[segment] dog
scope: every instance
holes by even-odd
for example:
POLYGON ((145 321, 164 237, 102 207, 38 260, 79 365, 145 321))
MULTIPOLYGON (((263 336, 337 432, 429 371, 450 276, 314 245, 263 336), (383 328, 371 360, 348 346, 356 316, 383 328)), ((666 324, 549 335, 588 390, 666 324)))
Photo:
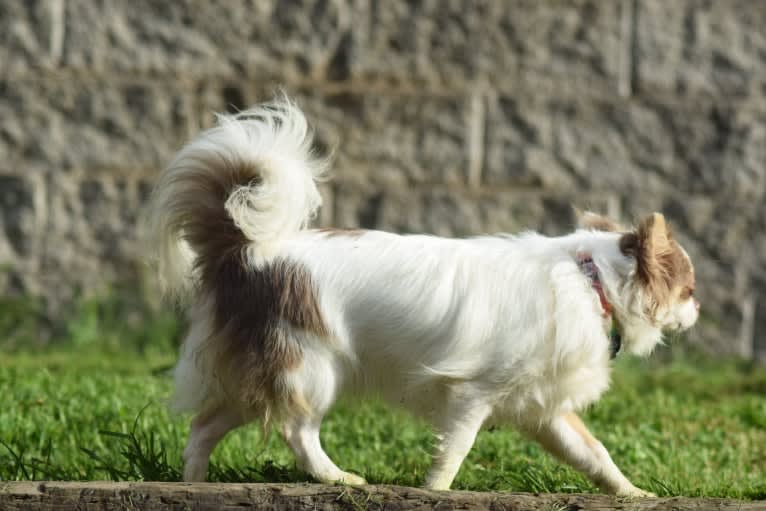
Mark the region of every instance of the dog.
POLYGON ((430 421, 438 439, 426 488, 448 490, 480 427, 509 423, 588 476, 604 492, 628 496, 648 495, 624 477, 602 444, 591 435, 576 413, 595 401, 609 386, 610 362, 618 351, 647 356, 662 340, 663 331, 689 329, 698 318, 699 302, 694 298, 695 276, 690 257, 673 237, 663 216, 654 212, 629 229, 596 213, 585 213, 573 234, 551 238, 533 232, 459 239, 364 230, 314 229, 307 227, 322 202, 316 183, 325 176, 330 163, 313 152, 313 133, 300 109, 286 96, 235 115, 218 115, 217 124, 183 147, 159 177, 148 208, 149 236, 163 290, 187 307, 190 324, 175 371, 174 410, 194 413, 184 457, 184 481, 204 481, 211 452, 228 431, 254 420, 278 424, 300 467, 321 483, 366 484, 360 476, 340 470, 321 448, 319 435, 322 418, 341 394, 377 395, 430 421))

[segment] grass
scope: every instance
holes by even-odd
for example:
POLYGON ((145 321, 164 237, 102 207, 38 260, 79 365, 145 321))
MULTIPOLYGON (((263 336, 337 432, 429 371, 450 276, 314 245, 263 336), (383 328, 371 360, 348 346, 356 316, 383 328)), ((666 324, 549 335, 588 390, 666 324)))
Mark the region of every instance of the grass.
MULTIPOLYGON (((123 480, 179 480, 181 468, 181 453, 188 429, 186 418, 169 416, 163 402, 171 387, 165 371, 170 357, 104 352, 88 355, 76 350, 70 353, 5 354, 0 363, 0 479, 123 480)), ((586 420, 633 482, 660 495, 712 496, 757 499, 766 497, 766 371, 708 361, 694 365, 688 362, 654 366, 627 359, 618 361, 612 391, 586 414, 586 420)), ((340 404, 324 423, 322 438, 329 455, 343 467, 366 477, 370 482, 421 485, 428 466, 432 437, 427 427, 403 413, 373 402, 360 405, 340 404)), ((453 485, 456 489, 549 492, 591 492, 596 490, 578 473, 550 458, 537 446, 508 428, 482 432, 453 485)), ((296 468, 291 455, 277 433, 265 438, 256 424, 230 434, 214 453, 210 477, 213 481, 307 481, 309 477, 296 468)))
MULTIPOLYGON (((45 349, 22 351, 13 343, 0 352, 0 480, 179 480, 181 468, 181 454, 188 430, 188 418, 170 416, 163 402, 171 390, 167 372, 175 357, 172 345, 179 329, 172 319, 144 310, 137 321, 125 322, 125 305, 95 302, 81 306, 60 331, 61 338, 45 349)), ((663 496, 705 496, 766 499, 766 369, 739 363, 687 357, 673 362, 641 361, 621 356, 616 362, 613 387, 584 417, 594 434, 601 439, 625 474, 637 485, 663 496)), ((339 404, 325 421, 321 437, 328 453, 342 468, 361 474, 373 483, 422 485, 428 467, 433 439, 427 427, 404 413, 375 402, 339 404)), ((453 485, 453 489, 549 492, 591 492, 598 491, 577 472, 551 458, 539 447, 507 427, 481 433, 453 485)), ((209 476, 212 481, 309 481, 309 477, 296 468, 291 454, 277 433, 264 438, 260 426, 253 424, 229 435, 214 453, 209 476)), ((30 326, 20 319, 16 324, 30 326)))

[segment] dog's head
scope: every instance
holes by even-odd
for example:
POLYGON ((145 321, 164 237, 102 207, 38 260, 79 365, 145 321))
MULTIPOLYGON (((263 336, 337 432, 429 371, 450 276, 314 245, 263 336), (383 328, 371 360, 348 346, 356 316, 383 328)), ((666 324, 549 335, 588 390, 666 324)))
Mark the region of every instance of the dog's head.
POLYGON ((663 331, 681 331, 690 328, 698 318, 700 305, 694 296, 695 286, 695 275, 693 265, 687 253, 674 238, 662 214, 655 213, 641 220, 636 228, 627 228, 605 217, 591 213, 586 213, 580 216, 580 225, 588 229, 613 232, 619 234, 618 245, 620 261, 615 261, 611 268, 611 282, 606 282, 607 292, 611 293, 616 316, 622 327, 626 350, 639 354, 649 353, 661 339, 663 331))

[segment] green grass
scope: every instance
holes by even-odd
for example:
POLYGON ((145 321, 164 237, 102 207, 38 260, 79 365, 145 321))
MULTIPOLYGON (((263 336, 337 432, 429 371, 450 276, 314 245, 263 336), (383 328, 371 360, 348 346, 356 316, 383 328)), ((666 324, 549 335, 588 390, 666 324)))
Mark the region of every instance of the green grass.
MULTIPOLYGON (((176 317, 138 297, 113 292, 106 295, 82 300, 58 322, 49 321, 44 303, 27 299, 0 299, 0 469, 0 480, 56 479, 61 480, 179 480, 181 469, 181 454, 188 430, 188 417, 170 416, 164 403, 170 392, 168 369, 172 366, 181 328, 176 317)), ((672 363, 618 357, 611 391, 583 417, 593 432, 606 445, 618 465, 636 485, 662 495, 707 496, 766 499, 766 368, 685 356, 672 363)), ((404 413, 371 401, 363 404, 340 403, 323 424, 322 441, 329 455, 343 468, 361 474, 373 483, 421 485, 429 465, 433 438, 427 427, 404 413)), ((539 447, 507 427, 481 433, 453 485, 455 489, 551 492, 596 492, 580 474, 554 460, 539 447)), ((264 439, 259 425, 253 424, 230 434, 213 454, 210 475, 212 481, 308 481, 309 477, 296 468, 293 457, 276 432, 264 439)))
MULTIPOLYGON (((167 370, 174 356, 166 349, 147 355, 135 349, 85 349, 70 346, 69 352, 59 350, 40 353, 0 353, 0 479, 135 480, 178 480, 181 468, 181 453, 188 429, 188 418, 169 416, 163 401, 171 391, 167 370)), ((664 364, 641 362, 625 357, 617 361, 612 390, 585 415, 585 420, 610 451, 617 464, 635 484, 661 495, 714 496, 753 499, 766 498, 766 370, 731 363, 700 360, 664 364)), ((352 404, 340 404, 323 424, 322 440, 330 456, 342 467, 365 476, 370 482, 421 485, 428 467, 432 437, 425 425, 378 403, 352 404)), ((454 489, 557 492, 596 492, 580 474, 547 456, 539 447, 508 428, 482 432, 453 485, 454 489)), ((259 425, 251 425, 228 436, 213 455, 210 478, 215 481, 308 481, 308 476, 295 468, 294 459, 276 432, 264 439, 259 425)))

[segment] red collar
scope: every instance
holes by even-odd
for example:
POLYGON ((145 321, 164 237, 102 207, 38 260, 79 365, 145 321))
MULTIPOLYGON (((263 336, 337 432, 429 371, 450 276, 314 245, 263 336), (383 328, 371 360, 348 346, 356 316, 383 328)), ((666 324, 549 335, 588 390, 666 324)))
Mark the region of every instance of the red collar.
POLYGON ((607 299, 605 295, 602 283, 601 283, 599 270, 590 254, 579 253, 577 256, 577 262, 580 269, 590 278, 592 287, 598 295, 603 311, 603 316, 608 317, 612 314, 613 308, 607 299))
POLYGON ((592 287, 596 292, 598 296, 603 310, 602 315, 605 319, 610 319, 611 324, 608 331, 608 335, 610 342, 609 352, 610 358, 614 359, 620 351, 622 342, 619 325, 613 313, 613 307, 606 298, 601 280, 599 271, 591 255, 584 253, 577 253, 577 262, 580 269, 590 278, 592 287))

